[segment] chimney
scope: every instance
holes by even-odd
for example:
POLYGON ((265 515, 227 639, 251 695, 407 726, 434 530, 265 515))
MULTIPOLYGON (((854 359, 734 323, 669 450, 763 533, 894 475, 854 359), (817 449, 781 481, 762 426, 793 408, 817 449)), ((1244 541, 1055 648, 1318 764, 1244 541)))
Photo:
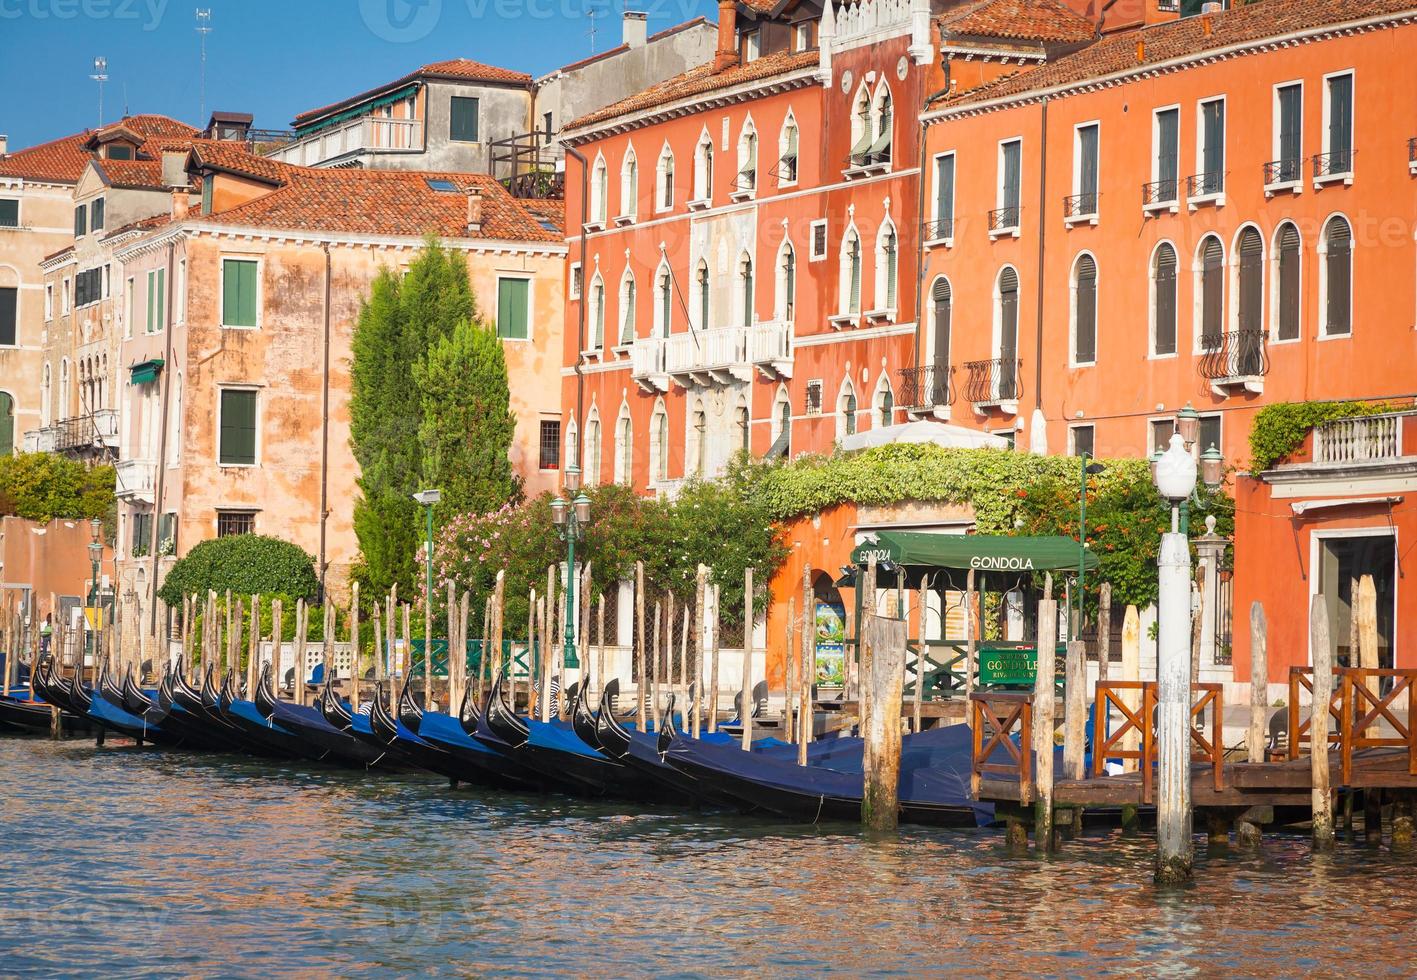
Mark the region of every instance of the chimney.
POLYGON ((163 150, 161 154, 161 173, 163 184, 169 187, 189 187, 189 180, 186 170, 186 163, 189 153, 185 150, 163 150))
POLYGON ((622 41, 629 48, 637 48, 645 46, 647 42, 647 12, 626 9, 623 13, 622 22, 622 41))
POLYGON ((482 193, 479 187, 473 187, 469 189, 467 205, 467 218, 466 227, 469 235, 480 235, 482 228, 482 193))
POLYGON ((0 134, 0 157, 5 157, 8 153, 8 136, 4 134, 0 134))
POLYGON ((186 219, 189 214, 189 199, 188 192, 182 188, 173 188, 171 192, 171 216, 174 221, 180 221, 186 219))
MULTIPOLYGON (((1204 36, 1208 38, 1212 36, 1213 32, 1213 24, 1210 12, 1208 11, 1200 18, 1204 36)), ((1206 8, 1212 7, 1212 4, 1207 4, 1206 8)))
POLYGON ((1144 64, 1146 59, 1145 50, 1145 39, 1138 39, 1136 46, 1136 60, 1138 64, 1144 64))
POLYGON ((738 64, 738 49, 736 25, 736 0, 719 0, 718 44, 713 67, 714 73, 721 72, 738 64))

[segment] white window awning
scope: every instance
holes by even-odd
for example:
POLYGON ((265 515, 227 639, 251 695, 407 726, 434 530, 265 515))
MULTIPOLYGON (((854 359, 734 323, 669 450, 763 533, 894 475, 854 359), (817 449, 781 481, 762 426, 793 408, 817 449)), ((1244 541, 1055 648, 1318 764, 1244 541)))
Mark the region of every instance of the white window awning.
POLYGON ((1400 496, 1382 496, 1378 497, 1364 497, 1308 500, 1298 501, 1291 504, 1291 509, 1295 516, 1301 516, 1316 511, 1332 510, 1356 506, 1374 505, 1389 506, 1401 502, 1404 498, 1400 496))

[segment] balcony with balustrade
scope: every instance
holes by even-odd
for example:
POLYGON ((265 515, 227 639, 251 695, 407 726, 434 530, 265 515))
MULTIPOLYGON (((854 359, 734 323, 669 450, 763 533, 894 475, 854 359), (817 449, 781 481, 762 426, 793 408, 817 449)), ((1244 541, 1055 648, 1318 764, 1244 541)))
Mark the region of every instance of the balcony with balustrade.
POLYGON ((926 364, 900 370, 900 397, 902 406, 913 419, 931 417, 944 421, 948 421, 954 394, 951 379, 951 368, 944 364, 926 364))
POLYGON ((270 158, 293 165, 334 167, 353 164, 361 154, 418 153, 425 149, 424 121, 420 119, 401 119, 361 116, 270 147, 265 154, 270 158))
POLYGON ((1202 334, 1200 341, 1201 357, 1197 367, 1201 377, 1208 381, 1213 391, 1223 397, 1238 389, 1257 394, 1264 391, 1264 379, 1270 367, 1266 332, 1262 329, 1246 329, 1213 334, 1202 334))
POLYGON ((632 378, 646 391, 668 392, 671 383, 684 387, 719 387, 752 381, 755 370, 768 380, 789 378, 792 370, 792 322, 784 320, 755 323, 751 326, 728 326, 673 334, 667 337, 637 338, 631 350, 632 378))
POLYGON ((63 419, 42 428, 24 433, 24 448, 26 452, 57 452, 80 457, 117 455, 119 447, 119 422, 117 409, 105 409, 86 415, 63 419))
POLYGON ((115 465, 116 476, 115 493, 119 500, 137 501, 150 504, 154 501, 157 463, 150 459, 120 459, 115 465))
POLYGON ((1022 393, 1021 373, 1022 361, 1015 357, 1002 357, 967 362, 962 365, 966 373, 963 395, 965 400, 971 403, 974 413, 983 417, 993 410, 1005 415, 1017 415, 1019 399, 1022 393))

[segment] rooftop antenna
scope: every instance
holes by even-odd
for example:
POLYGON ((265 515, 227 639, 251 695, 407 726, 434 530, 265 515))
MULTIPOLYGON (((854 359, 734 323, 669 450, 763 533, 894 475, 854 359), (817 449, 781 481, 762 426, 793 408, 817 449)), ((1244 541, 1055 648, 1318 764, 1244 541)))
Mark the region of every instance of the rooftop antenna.
POLYGON ((104 123, 103 96, 103 85, 108 79, 106 57, 101 56, 94 58, 93 71, 89 78, 97 82, 98 87, 98 124, 101 129, 104 123))
POLYGON ((205 96, 206 70, 206 47, 207 35, 214 29, 210 26, 211 16, 211 8, 197 8, 195 12, 197 24, 195 31, 200 35, 200 88, 199 121, 206 119, 205 96))
POLYGON ((586 32, 590 39, 590 50, 593 55, 597 49, 595 45, 597 30, 595 19, 597 14, 595 7, 591 6, 587 11, 587 15, 590 21, 589 30, 586 32))

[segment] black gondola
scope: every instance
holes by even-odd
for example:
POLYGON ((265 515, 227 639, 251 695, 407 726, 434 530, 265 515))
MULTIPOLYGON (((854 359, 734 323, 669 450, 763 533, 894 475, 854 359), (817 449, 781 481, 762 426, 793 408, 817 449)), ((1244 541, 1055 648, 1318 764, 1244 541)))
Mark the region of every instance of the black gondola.
POLYGON ((367 744, 329 723, 317 708, 297 705, 280 700, 277 696, 267 666, 255 693, 254 702, 259 713, 269 723, 297 737, 288 744, 300 754, 315 761, 324 761, 350 768, 367 769, 380 765, 387 753, 375 746, 367 744))

